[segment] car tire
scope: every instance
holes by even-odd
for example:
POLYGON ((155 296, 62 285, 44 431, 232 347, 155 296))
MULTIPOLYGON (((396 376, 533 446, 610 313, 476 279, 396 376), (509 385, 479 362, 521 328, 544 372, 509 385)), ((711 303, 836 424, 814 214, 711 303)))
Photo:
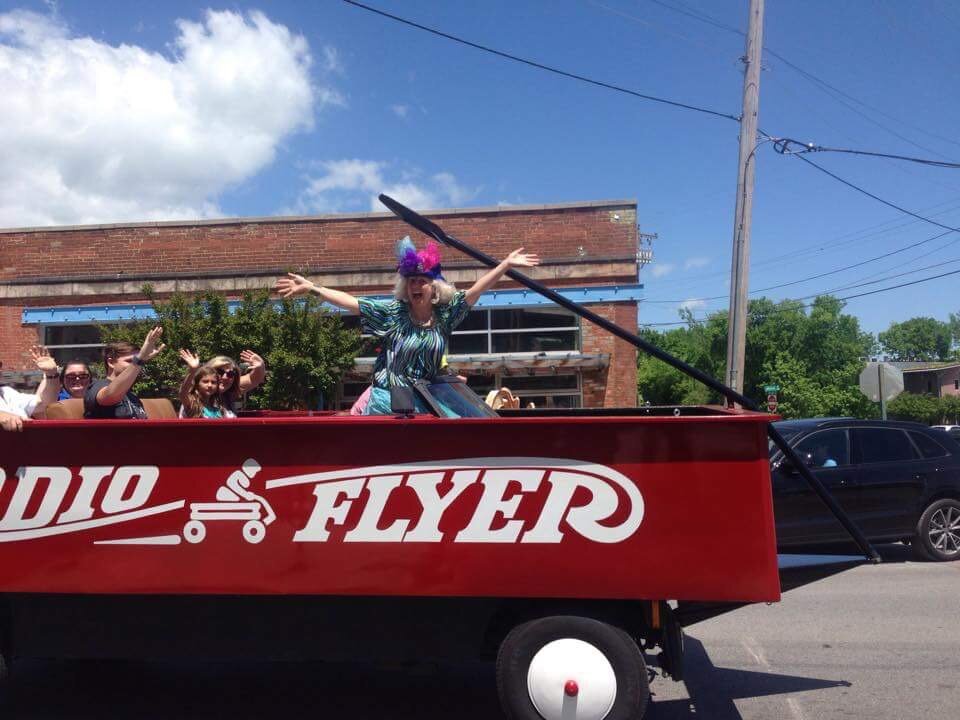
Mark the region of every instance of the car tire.
POLYGON ((916 532, 911 545, 915 553, 921 558, 936 561, 950 561, 960 559, 960 501, 950 498, 935 501, 926 508, 919 519, 916 532))
POLYGON ((559 720, 570 717, 586 720, 636 720, 642 717, 649 700, 648 678, 642 655, 635 641, 624 631, 594 619, 576 616, 552 616, 531 621, 515 627, 502 642, 497 659, 496 673, 498 692, 503 710, 510 720, 559 720))

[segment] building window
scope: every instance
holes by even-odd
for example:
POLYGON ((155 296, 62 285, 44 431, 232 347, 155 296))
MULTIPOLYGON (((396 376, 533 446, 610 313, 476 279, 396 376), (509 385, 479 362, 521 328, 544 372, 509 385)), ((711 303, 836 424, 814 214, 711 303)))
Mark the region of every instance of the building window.
POLYGON ((83 361, 90 365, 101 362, 103 343, 99 327, 95 325, 44 325, 39 327, 42 344, 47 347, 59 366, 75 359, 83 361))
POLYGON ((581 375, 579 371, 566 371, 568 372, 544 375, 508 374, 504 372, 494 373, 472 373, 467 376, 467 385, 483 399, 489 391, 504 387, 509 388, 521 401, 521 408, 527 408, 531 402, 537 408, 577 408, 582 407, 581 375))
POLYGON ((471 311, 467 318, 452 334, 449 355, 528 353, 556 351, 578 351, 580 347, 580 322, 579 317, 562 308, 546 307, 531 308, 476 310, 471 311))
POLYGON ((578 372, 544 375, 512 375, 500 374, 498 385, 508 387, 521 401, 521 407, 528 407, 531 403, 537 408, 577 408, 582 407, 581 376, 578 372))
MULTIPOLYGON (((519 353, 536 353, 552 351, 576 352, 580 350, 581 342, 580 321, 578 316, 562 308, 537 307, 500 310, 477 309, 470 312, 467 317, 453 332, 448 349, 448 355, 473 355, 519 353)), ((359 328, 360 321, 358 316, 344 316, 345 326, 359 328)), ((375 342, 370 342, 367 349, 361 353, 360 357, 374 357, 375 342)))

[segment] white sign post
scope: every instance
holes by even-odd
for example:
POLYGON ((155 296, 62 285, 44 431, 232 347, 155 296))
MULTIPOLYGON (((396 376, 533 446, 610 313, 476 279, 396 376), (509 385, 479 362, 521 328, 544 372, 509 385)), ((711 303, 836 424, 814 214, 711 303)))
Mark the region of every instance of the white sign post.
POLYGON ((859 376, 859 386, 864 395, 875 402, 880 402, 881 406, 882 418, 887 419, 886 403, 904 391, 903 376, 901 371, 890 363, 882 362, 869 362, 859 376))

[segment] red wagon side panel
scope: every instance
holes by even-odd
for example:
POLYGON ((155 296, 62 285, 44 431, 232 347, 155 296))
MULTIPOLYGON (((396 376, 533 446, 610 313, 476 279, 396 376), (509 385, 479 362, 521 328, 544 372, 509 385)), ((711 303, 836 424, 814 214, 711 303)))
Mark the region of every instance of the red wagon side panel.
POLYGON ((511 418, 472 420, 316 417, 193 421, 32 422, 23 434, 0 433, 0 592, 380 595, 671 599, 725 601, 773 601, 780 598, 764 415, 742 413, 699 417, 511 418))

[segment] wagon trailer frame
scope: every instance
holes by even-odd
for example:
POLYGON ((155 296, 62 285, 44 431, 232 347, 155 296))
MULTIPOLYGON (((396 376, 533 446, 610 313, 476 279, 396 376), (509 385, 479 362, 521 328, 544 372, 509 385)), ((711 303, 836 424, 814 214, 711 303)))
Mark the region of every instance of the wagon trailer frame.
MULTIPOLYGON (((879 556, 751 400, 576 303, 511 269, 508 277, 678 369, 739 406, 508 411, 492 414, 464 384, 447 377, 413 387, 433 414, 411 414, 409 403, 390 416, 344 417, 332 412, 253 412, 236 419, 83 421, 76 400, 62 403, 59 419, 30 422, 22 434, 0 433, 0 675, 7 659, 35 657, 175 658, 180 657, 363 660, 494 658, 501 705, 512 720, 627 720, 642 716, 650 696, 643 652, 660 649, 659 667, 676 681, 683 677, 683 626, 747 603, 776 602, 787 584, 778 567, 767 437, 781 449, 873 562, 879 556), (238 501, 223 489, 242 475, 250 481, 250 496, 238 501), (450 415, 451 398, 466 414, 450 415), (709 521, 691 525, 690 514, 709 521)), ((488 266, 497 263, 389 197, 380 196, 387 207, 416 229, 488 266)))

